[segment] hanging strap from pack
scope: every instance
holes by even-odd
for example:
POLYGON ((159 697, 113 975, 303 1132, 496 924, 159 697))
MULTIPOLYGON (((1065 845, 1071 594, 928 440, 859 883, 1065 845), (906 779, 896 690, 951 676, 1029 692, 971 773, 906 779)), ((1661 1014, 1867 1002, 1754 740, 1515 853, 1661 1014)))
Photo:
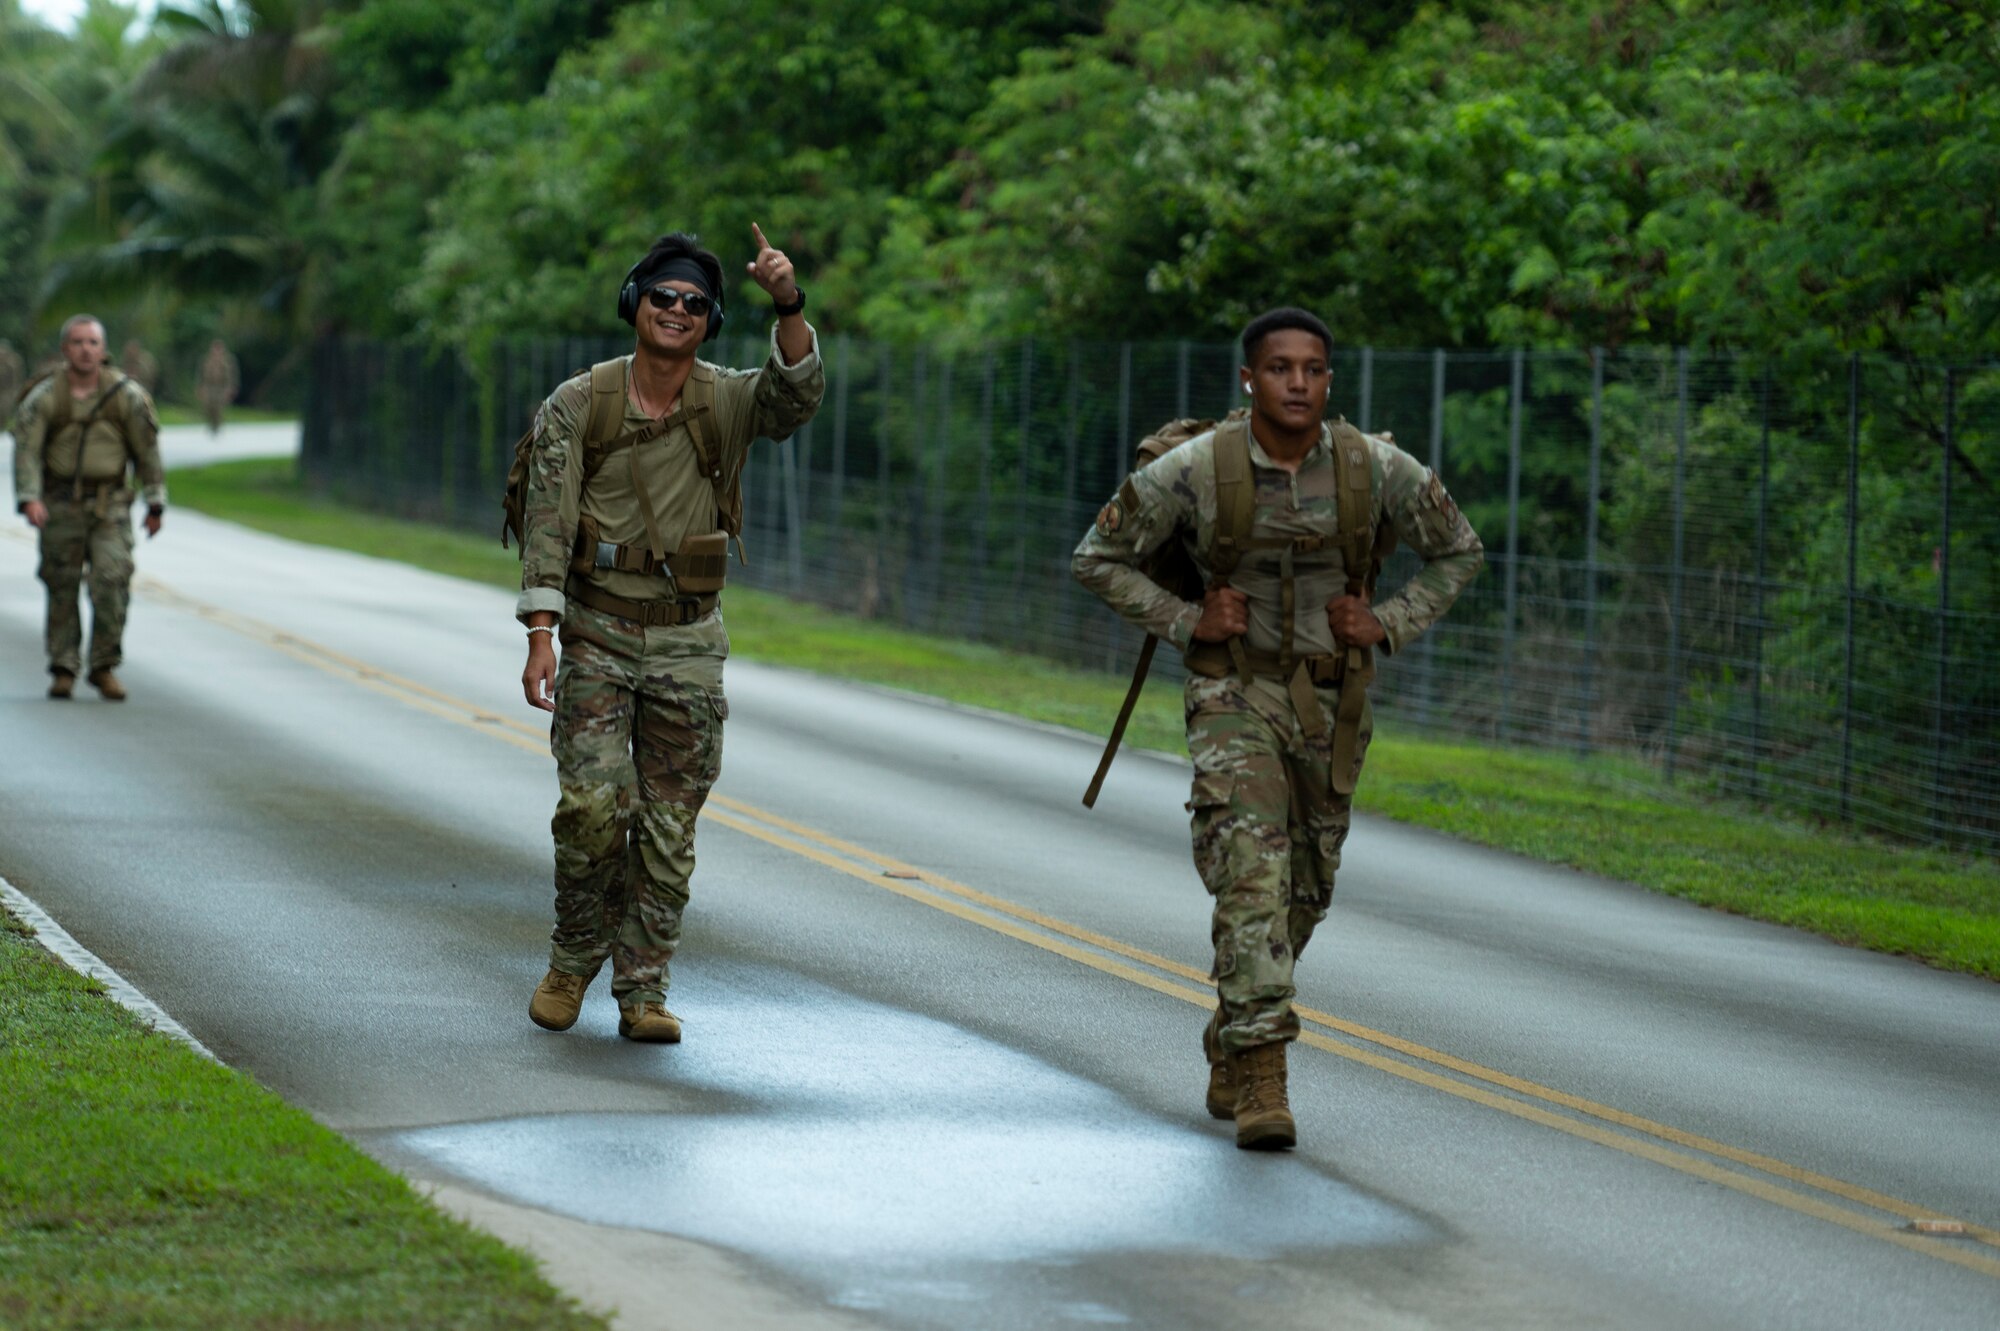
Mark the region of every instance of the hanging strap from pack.
MULTIPOLYGON (((1248 546, 1255 515, 1255 480, 1249 452, 1250 426, 1248 419, 1226 423, 1216 429, 1212 451, 1217 501, 1214 529, 1208 556, 1212 587, 1226 587, 1248 546)), ((1241 634, 1227 639, 1225 644, 1241 681, 1247 685, 1252 677, 1241 634)))
MULTIPOLYGON (((1371 599, 1384 550, 1376 539, 1370 447, 1362 433, 1343 420, 1334 423, 1332 440, 1336 466, 1338 532, 1347 577, 1346 594, 1371 599)), ((1356 786, 1355 761, 1367 689, 1374 676, 1374 655, 1371 647, 1347 646, 1334 718, 1330 782, 1335 793, 1351 796, 1356 786)))
MULTIPOLYGON (((1255 488, 1249 453, 1248 421, 1226 421, 1215 429, 1212 455, 1216 474, 1217 508, 1209 561, 1213 586, 1224 586, 1240 562, 1254 520, 1255 488)), ((1149 633, 1135 665, 1132 680, 1094 775, 1083 798, 1084 807, 1093 807, 1134 711, 1159 643, 1157 637, 1149 633)), ((1240 635, 1227 640, 1230 656, 1245 684, 1251 677, 1251 667, 1240 635)), ((1128 511, 1137 507, 1138 495, 1128 476, 1118 492, 1128 511)))

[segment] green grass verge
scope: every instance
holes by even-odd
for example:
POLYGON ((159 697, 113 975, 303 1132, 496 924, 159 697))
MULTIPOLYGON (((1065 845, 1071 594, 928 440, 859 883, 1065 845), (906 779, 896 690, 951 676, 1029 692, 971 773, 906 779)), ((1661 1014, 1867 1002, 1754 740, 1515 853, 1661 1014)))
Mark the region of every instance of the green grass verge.
MULTIPOLYGON (((1837 829, 1764 815, 1667 785, 1641 764, 1436 740, 1398 733, 1390 720, 1381 726, 1357 800, 1360 807, 1508 851, 1628 881, 1720 909, 1806 929, 1846 942, 2000 980, 2000 866, 1989 860, 1890 843, 1837 829)), ((727 610, 734 651, 746 658, 881 683, 1101 734, 1122 700, 1124 681, 991 647, 926 636, 745 590, 731 590, 727 610)), ((501 586, 518 586, 518 561, 490 540, 345 509, 304 493, 287 462, 245 462, 174 474, 175 502, 295 539, 351 549, 501 586)), ((1153 686, 1143 698, 1127 740, 1137 746, 1185 753, 1178 690, 1153 686)))
POLYGON ((254 1082, 151 1030, 29 939, 25 926, 0 911, 0 1310, 0 1326, 40 1331, 74 1328, 412 1328, 604 1328, 543 1282, 529 1258, 437 1211, 398 1177, 254 1082))
MULTIPOLYGON (((299 419, 296 411, 282 411, 251 407, 232 406, 226 409, 225 423, 248 424, 289 423, 299 419)), ((181 426, 205 424, 205 417, 199 407, 172 403, 155 403, 161 425, 181 426)))

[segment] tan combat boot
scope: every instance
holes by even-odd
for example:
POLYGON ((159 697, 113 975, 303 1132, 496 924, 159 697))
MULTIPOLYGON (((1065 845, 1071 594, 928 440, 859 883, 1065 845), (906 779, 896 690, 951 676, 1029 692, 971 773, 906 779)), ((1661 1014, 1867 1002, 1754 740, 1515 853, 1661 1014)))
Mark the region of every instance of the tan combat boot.
POLYGON ((68 700, 73 697, 75 682, 74 674, 64 671, 52 672, 47 694, 50 699, 68 700))
POLYGON ((622 1006, 618 1031, 621 1036, 634 1041, 656 1043, 678 1043, 682 1037, 680 1021, 659 1002, 651 1000, 622 1006))
POLYGON ((1286 1042, 1277 1042, 1250 1048, 1233 1059, 1239 1088, 1234 1115, 1239 1149, 1280 1150, 1295 1147, 1297 1138, 1296 1124, 1287 1102, 1286 1042))
POLYGON ((597 974, 597 969, 582 975, 563 972, 552 967, 536 989, 530 1003, 529 1016, 535 1024, 550 1031, 565 1031, 575 1024, 579 1016, 584 993, 597 974))
POLYGON ((91 672, 88 676, 88 681, 104 700, 112 702, 124 701, 129 696, 111 668, 103 668, 91 672))
POLYGON ((1238 1094, 1234 1060, 1220 1046, 1218 1033, 1222 1015, 1219 1008, 1203 1030, 1203 1051, 1209 1065, 1209 1080, 1206 1095, 1206 1111, 1216 1119, 1228 1120, 1234 1117, 1238 1094))

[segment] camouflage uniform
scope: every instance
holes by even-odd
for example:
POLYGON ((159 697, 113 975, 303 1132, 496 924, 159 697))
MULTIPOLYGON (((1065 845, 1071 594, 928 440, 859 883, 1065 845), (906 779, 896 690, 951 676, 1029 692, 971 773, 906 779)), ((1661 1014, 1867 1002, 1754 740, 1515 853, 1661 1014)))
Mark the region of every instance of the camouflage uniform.
POLYGON ((0 340, 0 431, 8 430, 15 411, 17 399, 22 390, 25 376, 25 365, 18 351, 8 341, 0 340))
MULTIPOLYGON (((1234 672, 1218 678, 1191 670, 1185 689, 1187 740, 1195 771, 1189 803, 1195 864, 1214 901, 1212 929, 1219 1014, 1213 1032, 1222 1051, 1233 1053, 1296 1037, 1294 963, 1328 909, 1351 814, 1351 797, 1334 790, 1332 727, 1311 734, 1301 722, 1287 679, 1258 673, 1246 684, 1234 672)), ((1187 652, 1202 610, 1150 580, 1139 566, 1170 540, 1182 540, 1208 584, 1212 579, 1205 558, 1217 521, 1213 430, 1174 449, 1135 475, 1076 548, 1073 573, 1124 618, 1187 652)), ((1433 472, 1384 437, 1363 436, 1369 446, 1377 525, 1386 522, 1425 562, 1419 574, 1372 609, 1388 635, 1379 650, 1400 652, 1445 612, 1484 562, 1482 545, 1433 472)), ((1294 659, 1329 659, 1338 655, 1324 607, 1345 591, 1347 579, 1340 542, 1325 539, 1313 550, 1250 549, 1228 581, 1248 599, 1248 652, 1275 659, 1286 646, 1285 564, 1294 580, 1289 642, 1294 659)), ((1332 538, 1337 532, 1336 466, 1329 427, 1293 474, 1275 466, 1252 435, 1249 447, 1256 492, 1252 539, 1332 538)), ((1312 685, 1323 717, 1335 716, 1339 695, 1336 683, 1312 685)), ((1359 776, 1373 719, 1365 706, 1350 778, 1359 776)))
POLYGON ((118 366, 151 396, 158 392, 160 367, 158 360, 135 339, 126 343, 119 353, 118 366))
MULTIPOLYGON (((589 408, 590 376, 565 381, 538 411, 526 503, 520 619, 545 610, 562 616, 551 736, 561 788, 554 820, 556 924, 552 935, 551 968, 571 974, 591 975, 609 955, 614 967, 613 994, 621 1004, 663 1000, 690 888, 695 820, 720 770, 727 635, 719 607, 683 626, 648 626, 574 600, 578 578, 604 594, 633 601, 658 601, 674 595, 666 574, 595 568, 571 572, 581 518, 594 520, 602 541, 642 546, 649 538, 632 472, 639 468, 665 550, 719 529, 715 489, 701 473, 686 423, 599 466, 586 484, 581 443, 589 408)), ((714 420, 708 434, 727 476, 739 473, 755 437, 785 438, 811 418, 825 391, 816 335, 809 355, 787 367, 775 348, 757 371, 716 369, 714 420)), ((649 423, 627 399, 621 433, 649 423)))
POLYGON ((40 578, 48 588, 46 643, 50 673, 81 674, 81 623, 77 593, 87 565, 93 618, 88 662, 90 672, 115 668, 122 660, 122 635, 128 609, 134 543, 128 470, 135 465, 148 507, 164 506, 166 497, 153 402, 140 385, 114 369, 100 369, 98 391, 85 400, 69 397, 67 376, 59 372, 35 387, 23 402, 16 422, 15 485, 17 505, 40 501, 47 506, 48 519, 40 534, 40 578))
POLYGON ((223 422, 225 408, 235 399, 240 387, 240 372, 236 358, 218 342, 211 345, 199 368, 197 391, 198 400, 211 433, 219 433, 223 422))

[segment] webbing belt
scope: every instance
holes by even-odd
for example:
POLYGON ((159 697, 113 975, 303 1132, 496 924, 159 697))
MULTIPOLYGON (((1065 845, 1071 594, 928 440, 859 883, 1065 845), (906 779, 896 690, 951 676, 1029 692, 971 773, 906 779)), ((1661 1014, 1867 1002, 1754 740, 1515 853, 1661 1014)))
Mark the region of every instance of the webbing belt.
POLYGON ((1339 653, 1304 656, 1287 663, 1283 655, 1242 648, 1239 637, 1226 644, 1195 642, 1183 657, 1190 671, 1211 678, 1260 676, 1284 681, 1304 733, 1315 738, 1327 736, 1330 725, 1314 689, 1338 686, 1339 697, 1331 727, 1333 746, 1330 782, 1339 794, 1353 793, 1353 767, 1367 685, 1373 678, 1372 652, 1352 646, 1339 653))
POLYGON ((679 626, 695 622, 714 609, 719 599, 717 595, 638 601, 616 596, 581 580, 572 579, 565 590, 569 599, 598 611, 632 620, 648 627, 679 626))
POLYGON ((94 505, 100 519, 109 516, 111 497, 125 488, 125 477, 88 481, 76 476, 60 476, 45 470, 43 492, 46 499, 51 502, 69 501, 79 503, 88 501, 94 505))
POLYGON ((675 582, 718 583, 726 578, 728 565, 726 552, 721 554, 694 554, 679 552, 657 560, 645 546, 624 545, 601 540, 596 543, 592 561, 594 568, 610 571, 634 572, 650 576, 665 571, 675 582))

